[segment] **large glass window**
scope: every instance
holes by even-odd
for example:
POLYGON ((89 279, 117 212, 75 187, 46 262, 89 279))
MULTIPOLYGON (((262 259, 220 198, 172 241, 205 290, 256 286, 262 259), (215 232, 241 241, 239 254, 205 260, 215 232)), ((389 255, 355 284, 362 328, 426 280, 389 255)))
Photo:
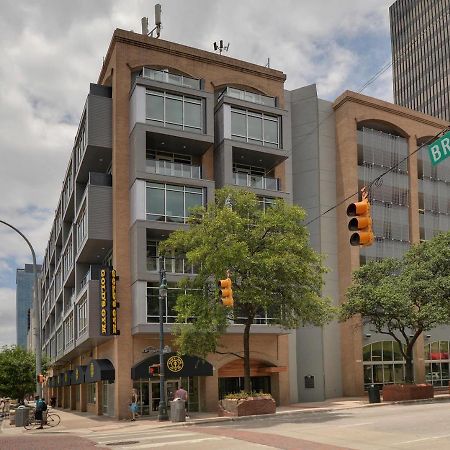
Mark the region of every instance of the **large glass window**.
POLYGON ((266 114, 235 108, 231 108, 231 134, 233 139, 239 140, 260 145, 279 148, 280 146, 280 141, 279 137, 280 133, 280 118, 276 116, 271 116, 266 114))
POLYGON ((449 365, 450 361, 449 356, 449 341, 436 341, 434 342, 425 344, 424 348, 425 360, 425 372, 426 382, 434 385, 432 386, 448 386, 450 381, 449 372, 449 365))
POLYGON ((190 214, 190 209, 197 206, 201 206, 205 204, 205 192, 204 188, 196 188, 187 186, 169 185, 167 184, 153 183, 148 182, 146 189, 146 214, 147 220, 185 223, 190 214))
POLYGON ((77 309, 78 327, 78 336, 80 336, 86 332, 87 330, 88 319, 87 314, 87 298, 84 298, 78 305, 77 309))
POLYGON ((203 132, 203 125, 204 121, 203 116, 203 100, 182 95, 177 95, 159 91, 147 90, 146 101, 146 119, 155 124, 171 128, 182 129, 197 132, 203 132))
POLYGON ((399 344, 395 341, 383 341, 370 344, 363 347, 364 384, 364 388, 367 389, 369 385, 374 384, 383 385, 387 384, 400 383, 404 382, 405 378, 405 362, 402 355, 399 344))
POLYGON ((96 383, 88 383, 87 386, 87 403, 94 404, 96 403, 96 383))

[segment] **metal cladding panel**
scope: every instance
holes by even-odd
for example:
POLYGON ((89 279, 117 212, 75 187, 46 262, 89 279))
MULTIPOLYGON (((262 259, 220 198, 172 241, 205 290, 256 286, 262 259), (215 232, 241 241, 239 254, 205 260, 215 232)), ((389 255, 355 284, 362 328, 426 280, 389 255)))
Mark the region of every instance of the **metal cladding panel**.
POLYGON ((112 188, 108 186, 102 186, 88 185, 88 239, 112 240, 112 188))
POLYGON ((90 94, 88 97, 87 106, 87 144, 92 146, 112 148, 112 98, 102 97, 90 94))

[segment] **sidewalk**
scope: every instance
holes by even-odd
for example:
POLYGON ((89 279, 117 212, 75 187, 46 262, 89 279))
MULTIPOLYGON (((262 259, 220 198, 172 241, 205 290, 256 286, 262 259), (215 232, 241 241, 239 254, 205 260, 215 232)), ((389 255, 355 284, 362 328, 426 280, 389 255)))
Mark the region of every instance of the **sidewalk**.
MULTIPOLYGON (((254 419, 255 416, 231 417, 218 417, 216 413, 192 413, 189 419, 185 422, 178 423, 166 422, 159 422, 156 417, 138 419, 135 423, 128 420, 118 420, 105 416, 97 416, 86 413, 64 410, 55 408, 54 411, 62 418, 59 426, 42 430, 28 431, 21 427, 10 426, 9 419, 1 421, 1 433, 9 436, 34 433, 53 433, 84 432, 88 430, 94 432, 102 432, 110 430, 126 429, 127 431, 132 429, 136 431, 150 428, 162 428, 176 426, 188 426, 198 424, 235 421, 254 419)), ((343 398, 330 399, 320 402, 300 403, 292 404, 288 406, 278 407, 275 416, 282 416, 301 413, 314 413, 365 407, 379 407, 399 403, 420 403, 436 401, 450 401, 450 394, 435 394, 434 399, 406 401, 400 402, 386 402, 369 404, 367 397, 343 398)), ((262 419, 268 416, 256 416, 262 419)))

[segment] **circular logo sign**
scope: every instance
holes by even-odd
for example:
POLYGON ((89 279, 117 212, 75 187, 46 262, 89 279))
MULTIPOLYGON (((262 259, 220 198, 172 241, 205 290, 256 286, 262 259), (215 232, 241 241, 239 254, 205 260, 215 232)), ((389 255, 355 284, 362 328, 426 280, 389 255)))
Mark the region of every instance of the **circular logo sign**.
POLYGON ((167 367, 173 372, 178 372, 182 370, 184 366, 184 363, 182 358, 178 356, 171 356, 167 361, 167 367))

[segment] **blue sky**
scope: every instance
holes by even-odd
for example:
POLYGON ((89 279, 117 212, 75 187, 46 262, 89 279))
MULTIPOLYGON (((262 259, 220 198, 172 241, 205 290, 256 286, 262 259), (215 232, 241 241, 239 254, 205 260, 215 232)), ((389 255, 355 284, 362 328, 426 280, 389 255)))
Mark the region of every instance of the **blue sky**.
MULTIPOLYGON (((40 262, 45 249, 79 119, 90 84, 96 80, 114 28, 140 31, 140 17, 147 16, 152 24, 154 3, 138 0, 36 0, 32 2, 2 2, 0 21, 1 60, 0 73, 0 218, 19 228, 32 242, 40 262)), ((324 99, 333 100, 346 89, 358 91, 390 58, 389 19, 388 9, 393 0, 283 0, 276 3, 269 0, 225 1, 209 0, 161 0, 163 29, 160 38, 211 51, 213 42, 222 39, 230 44, 228 56, 264 65, 270 57, 271 67, 281 70, 287 74, 286 89, 292 89, 316 82, 319 94, 324 99)), ((15 270, 32 261, 26 242, 0 224, 0 345, 15 343, 15 270)), ((392 101, 391 71, 389 70, 363 93, 392 101)))

